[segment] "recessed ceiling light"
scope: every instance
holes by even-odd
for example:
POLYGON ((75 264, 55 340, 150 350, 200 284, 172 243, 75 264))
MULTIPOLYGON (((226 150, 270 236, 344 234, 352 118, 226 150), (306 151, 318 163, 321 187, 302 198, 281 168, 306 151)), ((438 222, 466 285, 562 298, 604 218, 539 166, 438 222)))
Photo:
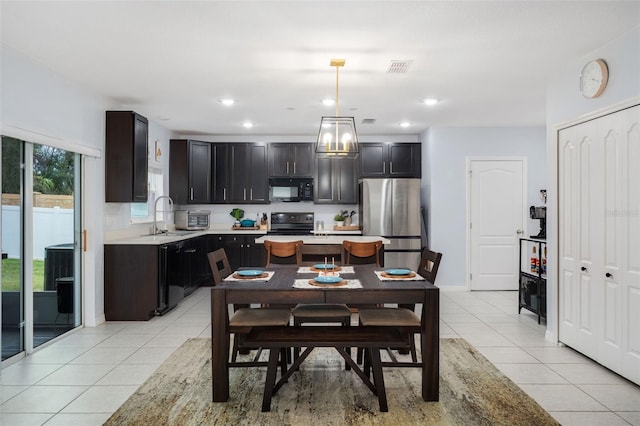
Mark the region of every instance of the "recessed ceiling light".
POLYGON ((323 99, 322 102, 324 106, 331 106, 335 105, 335 100, 333 99, 323 99))
POLYGON ((219 102, 226 106, 231 106, 235 104, 235 100, 231 98, 223 98, 219 99, 219 102))
POLYGON ((255 124, 249 121, 244 121, 246 122, 242 122, 244 123, 242 124, 244 128, 252 128, 254 125, 255 124))
POLYGON ((410 127, 412 123, 407 121, 404 121, 400 123, 400 126, 404 128, 410 127))
POLYGON ((427 99, 423 99, 422 102, 423 103, 428 106, 432 106, 438 103, 439 102, 438 99, 434 98, 425 98, 427 99))

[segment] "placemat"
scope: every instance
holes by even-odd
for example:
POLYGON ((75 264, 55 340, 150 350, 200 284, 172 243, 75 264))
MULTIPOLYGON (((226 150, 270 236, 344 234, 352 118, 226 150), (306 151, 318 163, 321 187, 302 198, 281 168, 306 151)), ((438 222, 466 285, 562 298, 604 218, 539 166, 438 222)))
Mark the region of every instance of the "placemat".
POLYGON ((385 271, 374 271, 378 278, 382 281, 423 281, 426 279, 420 275, 416 273, 414 277, 394 277, 386 276, 382 274, 385 271))
MULTIPOLYGON (((353 266, 340 266, 340 268, 338 272, 341 274, 347 273, 347 274, 351 273, 355 273, 354 268, 353 266)), ((319 271, 317 270, 312 270, 312 267, 308 266, 303 266, 298 268, 297 272, 300 273, 316 273, 319 271)), ((330 275, 332 271, 328 270, 329 271, 327 271, 330 275)), ((320 271, 320 274, 324 274, 324 272, 320 271)))
POLYGON ((234 277, 235 273, 230 275, 223 280, 223 281, 246 282, 255 282, 253 281, 264 282, 269 281, 273 276, 275 272, 273 271, 265 271, 266 277, 260 276, 254 278, 250 277, 246 277, 236 278, 234 277))
MULTIPOLYGON (((306 289, 311 289, 328 288, 326 287, 321 287, 309 284, 309 278, 305 279, 296 279, 293 284, 293 288, 306 289)), ((334 287, 337 289, 341 289, 350 288, 352 289, 357 288, 362 288, 361 282, 357 279, 346 280, 348 284, 334 287)))

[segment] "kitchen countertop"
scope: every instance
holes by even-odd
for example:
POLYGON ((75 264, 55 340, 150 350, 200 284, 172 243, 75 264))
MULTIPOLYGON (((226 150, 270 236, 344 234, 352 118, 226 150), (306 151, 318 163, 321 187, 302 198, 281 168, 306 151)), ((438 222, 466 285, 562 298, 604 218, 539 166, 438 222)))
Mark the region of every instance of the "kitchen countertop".
POLYGON ((111 238, 105 237, 104 244, 109 245, 123 244, 124 245, 160 245, 185 240, 196 237, 210 234, 215 235, 222 235, 226 234, 233 235, 266 235, 267 230, 263 230, 252 228, 245 230, 233 230, 231 225, 226 226, 215 225, 206 230, 200 231, 171 230, 166 234, 151 235, 147 234, 142 234, 123 236, 122 235, 111 238))
MULTIPOLYGON (((234 230, 231 225, 212 225, 209 229, 202 231, 171 230, 166 234, 151 235, 139 233, 131 235, 120 235, 110 238, 105 236, 104 245, 160 245, 185 240, 196 237, 209 234, 216 235, 262 235, 263 237, 255 239, 257 243, 263 243, 268 230, 251 228, 244 230, 234 230)), ((301 239, 307 244, 341 244, 347 234, 349 240, 356 241, 373 241, 382 239, 384 244, 388 244, 390 242, 382 237, 364 236, 359 235, 361 231, 330 231, 330 235, 317 236, 312 234, 295 236, 285 236, 269 235, 269 240, 280 241, 288 241, 301 239)))
POLYGON ((291 241, 302 240, 305 245, 341 245, 344 240, 347 240, 357 242, 369 242, 381 240, 385 244, 391 244, 388 239, 378 236, 346 235, 329 235, 323 236, 307 235, 309 236, 301 235, 270 235, 256 238, 255 243, 262 243, 266 240, 281 242, 287 242, 291 241))

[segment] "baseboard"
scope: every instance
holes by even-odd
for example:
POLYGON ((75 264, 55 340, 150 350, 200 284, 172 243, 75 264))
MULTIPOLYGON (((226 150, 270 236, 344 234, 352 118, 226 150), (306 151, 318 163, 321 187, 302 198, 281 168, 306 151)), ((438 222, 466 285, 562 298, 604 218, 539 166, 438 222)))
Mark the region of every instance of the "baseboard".
POLYGON ((455 292, 468 291, 468 287, 465 285, 455 285, 451 286, 438 286, 439 290, 443 292, 455 292))

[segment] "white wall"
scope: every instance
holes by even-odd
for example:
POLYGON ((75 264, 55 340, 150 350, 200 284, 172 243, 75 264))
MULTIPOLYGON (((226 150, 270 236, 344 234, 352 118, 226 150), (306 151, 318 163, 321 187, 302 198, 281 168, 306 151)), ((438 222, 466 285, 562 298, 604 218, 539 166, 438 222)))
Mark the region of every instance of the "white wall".
MULTIPOLYGON (((426 135, 423 172, 429 176, 423 180, 423 204, 429 209, 429 220, 428 227, 430 246, 433 250, 444 253, 438 274, 438 286, 465 286, 466 268, 466 162, 468 157, 527 157, 528 205, 540 205, 539 190, 546 188, 546 158, 545 129, 541 127, 501 128, 454 128, 432 127, 426 135)), ((530 222, 529 231, 538 231, 537 222, 530 222)))
MULTIPOLYGON (((1 109, 0 113, 1 133, 27 141, 55 146, 60 148, 85 154, 83 168, 83 224, 87 232, 87 249, 83 256, 83 272, 85 325, 92 326, 104 321, 103 244, 105 227, 120 228, 129 226, 129 204, 119 204, 105 203, 104 166, 103 158, 105 126, 105 111, 111 109, 136 110, 135 107, 115 104, 112 100, 83 89, 67 81, 12 49, 2 46, 1 55, 0 84, 2 88, 0 101, 1 109)), ((150 166, 168 170, 169 140, 173 134, 150 120, 149 125, 149 138, 150 148, 154 147, 155 140, 159 141, 163 153, 160 162, 150 159, 150 166)), ((168 173, 165 173, 165 184, 168 189, 168 173)), ((137 110, 140 114, 145 115, 145 111, 137 110)))
POLYGON ((581 57, 569 58, 549 85, 547 92, 547 155, 549 191, 548 206, 548 225, 547 240, 549 253, 548 262, 548 280, 547 284, 548 308, 547 329, 551 339, 557 339, 558 322, 557 318, 558 292, 557 223, 555 219, 557 215, 557 148, 556 131, 565 123, 578 121, 582 117, 598 115, 600 111, 614 109, 619 105, 625 105, 632 101, 640 102, 640 26, 604 46, 598 48, 581 57), (578 78, 583 65, 590 59, 604 58, 609 68, 609 82, 603 95, 596 99, 586 99, 579 93, 578 78))
MULTIPOLYGON (((106 98, 92 94, 70 83, 15 51, 2 45, 1 56, 1 103, 0 121, 2 134, 19 138, 31 142, 46 144, 99 157, 102 151, 104 142, 104 112, 110 104, 106 98)), ((88 160, 89 166, 84 169, 84 193, 85 227, 88 233, 87 251, 84 255, 85 262, 84 277, 85 292, 100 295, 87 301, 85 306, 86 324, 91 325, 101 321, 103 317, 102 276, 101 265, 93 259, 102 258, 102 205, 99 200, 104 200, 104 196, 92 195, 104 193, 104 162, 100 160, 88 160)))

